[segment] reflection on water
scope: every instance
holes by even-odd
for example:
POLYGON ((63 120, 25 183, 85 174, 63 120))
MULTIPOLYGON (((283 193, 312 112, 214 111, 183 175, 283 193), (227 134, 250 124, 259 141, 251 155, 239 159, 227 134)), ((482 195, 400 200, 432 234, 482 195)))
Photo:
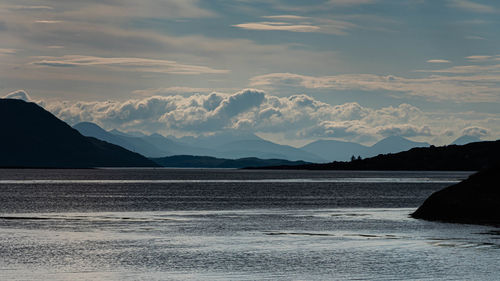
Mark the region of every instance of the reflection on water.
MULTIPOLYGON (((492 227, 428 222, 409 218, 408 214, 432 192, 447 185, 443 183, 394 183, 387 183, 295 182, 283 183, 260 182, 174 183, 108 183, 98 186, 87 183, 55 184, 40 183, 20 184, 0 184, 0 275, 2 280, 186 280, 267 280, 288 279, 299 280, 364 279, 375 280, 426 279, 457 280, 493 280, 498 278, 500 246, 498 229, 492 227)), ((224 176, 228 179, 259 179, 259 175, 224 171, 209 176, 205 170, 199 170, 200 178, 211 179, 224 176)), ((306 178, 347 178, 345 173, 313 173, 306 178)), ((135 171, 106 171, 109 179, 117 179, 120 172, 133 181, 135 171)), ((185 176, 176 170, 168 170, 155 177, 174 179, 185 176)), ((92 171, 80 172, 71 171, 72 175, 59 180, 74 180, 82 174, 93 180, 92 171)), ((432 179, 455 179, 465 174, 431 174, 432 179)), ((286 178, 287 173, 266 174, 266 178, 286 178)), ((409 174, 404 177, 424 178, 429 176, 421 173, 409 174)), ((28 175, 28 180, 37 179, 34 175, 28 175)), ((29 174, 22 170, 23 178, 29 174)), ((23 180, 12 176, 11 180, 23 180)))

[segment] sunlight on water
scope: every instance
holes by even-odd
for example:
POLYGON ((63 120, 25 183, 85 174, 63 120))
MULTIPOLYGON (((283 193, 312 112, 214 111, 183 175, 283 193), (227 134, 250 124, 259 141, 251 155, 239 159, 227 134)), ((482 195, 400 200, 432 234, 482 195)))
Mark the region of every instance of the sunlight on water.
POLYGON ((237 183, 458 183, 460 180, 450 179, 418 178, 400 178, 396 177, 392 178, 369 178, 328 178, 302 179, 298 178, 290 179, 265 179, 243 180, 58 180, 54 179, 34 180, 0 180, 0 184, 114 184, 141 183, 145 184, 150 183, 154 184, 167 183, 237 183))
MULTIPOLYGON (((399 182, 400 174, 396 174, 396 180, 386 177, 386 182, 342 182, 346 174, 316 174, 313 182, 292 179, 288 182, 262 181, 256 173, 242 181, 237 171, 223 176, 232 181, 195 182, 177 181, 160 182, 143 179, 138 182, 116 181, 117 174, 134 171, 105 171, 113 181, 97 185, 89 181, 96 180, 91 171, 87 171, 88 180, 82 182, 72 177, 61 178, 59 184, 36 180, 29 184, 18 178, 0 185, 0 273, 3 280, 284 280, 458 280, 493 280, 498 277, 500 246, 499 232, 495 227, 438 223, 412 219, 408 215, 431 193, 447 185, 442 182, 399 182)), ((417 173, 406 178, 458 179, 462 174, 424 175, 417 173)), ((268 178, 285 178, 284 174, 267 174, 268 178)), ((172 180, 180 175, 168 174, 172 180)), ((178 171, 161 171, 172 174, 178 171)))

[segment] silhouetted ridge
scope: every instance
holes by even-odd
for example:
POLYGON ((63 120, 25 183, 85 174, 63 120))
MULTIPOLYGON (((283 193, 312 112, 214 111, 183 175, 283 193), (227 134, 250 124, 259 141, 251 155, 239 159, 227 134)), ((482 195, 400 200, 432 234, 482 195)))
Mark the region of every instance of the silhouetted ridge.
POLYGON ((273 165, 302 165, 308 163, 303 161, 291 161, 279 159, 261 159, 253 157, 236 159, 227 159, 204 156, 179 155, 160 158, 152 158, 153 161, 164 167, 179 167, 202 168, 232 168, 255 167, 259 167, 273 165))
POLYGON ((0 131, 2 135, 0 139, 0 167, 59 167, 63 168, 112 167, 154 167, 158 166, 153 162, 139 154, 131 152, 121 147, 93 138, 84 137, 77 131, 59 119, 36 104, 14 99, 0 99, 0 131))
POLYGON ((393 154, 384 154, 369 158, 347 162, 335 162, 324 164, 310 164, 290 167, 286 166, 264 167, 267 169, 298 169, 321 170, 438 170, 461 171, 476 171, 490 167, 500 159, 500 140, 495 141, 490 141, 470 143, 465 145, 453 145, 438 147, 433 146, 429 147, 414 148, 410 150, 393 154))

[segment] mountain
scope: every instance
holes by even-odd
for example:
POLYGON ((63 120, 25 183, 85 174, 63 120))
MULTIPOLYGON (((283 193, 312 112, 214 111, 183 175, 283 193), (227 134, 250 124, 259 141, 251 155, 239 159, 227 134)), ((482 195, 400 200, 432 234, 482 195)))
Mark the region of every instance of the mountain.
POLYGON ((465 171, 478 171, 492 166, 500 160, 500 140, 470 143, 465 145, 451 145, 439 147, 432 146, 428 147, 413 148, 410 150, 393 154, 386 154, 364 159, 347 162, 335 162, 324 164, 311 164, 291 167, 287 166, 269 167, 264 167, 267 169, 297 169, 320 170, 430 170, 465 171))
POLYGON ((375 156, 381 154, 394 153, 404 151, 411 149, 415 147, 429 147, 430 145, 429 143, 421 142, 415 142, 399 136, 390 136, 376 143, 363 153, 360 155, 363 157, 368 157, 375 156))
POLYGON ((348 142, 333 140, 318 140, 301 147, 301 150, 317 155, 321 155, 325 159, 332 161, 345 161, 350 160, 353 155, 357 156, 363 154, 369 148, 357 143, 348 142))
POLYGON ((307 162, 301 161, 290 161, 278 159, 262 159, 251 157, 253 158, 227 159, 203 156, 179 155, 160 158, 152 158, 156 163, 164 167, 178 167, 201 168, 232 168, 255 167, 259 167, 273 165, 300 165, 307 164, 307 162))
POLYGON ((210 135, 201 135, 197 137, 188 136, 176 139, 176 141, 192 146, 196 147, 207 148, 214 150, 222 146, 227 143, 238 141, 251 140, 264 140, 252 133, 246 132, 239 132, 223 131, 225 132, 220 132, 210 135))
POLYGON ((473 136, 464 135, 456 139, 452 144, 457 145, 462 145, 475 142, 480 142, 481 140, 480 138, 473 136))
POLYGON ((235 159, 233 158, 256 157, 266 159, 273 159, 271 158, 283 159, 292 161, 301 160, 311 162, 326 162, 324 159, 314 154, 301 150, 297 148, 285 145, 281 145, 261 139, 257 139, 255 140, 246 140, 234 141, 224 144, 217 149, 217 157, 230 158, 235 159))
POLYGON ((468 179, 461 182, 434 193, 410 216, 421 219, 460 223, 489 224, 500 225, 500 193, 498 177, 500 173, 500 164, 470 176, 468 179))
POLYGON ((142 137, 145 141, 161 149, 170 151, 168 153, 161 156, 184 155, 213 155, 216 153, 211 149, 202 147, 198 147, 186 144, 180 143, 174 140, 165 137, 159 134, 151 134, 153 135, 142 137))
POLYGON ((146 141, 142 138, 138 137, 129 136, 125 134, 114 134, 107 131, 103 129, 96 124, 89 122, 82 122, 72 126, 77 130, 83 135, 96 138, 113 144, 118 145, 127 149, 141 154, 147 157, 159 157, 168 155, 172 155, 167 150, 161 149, 146 141))
POLYGON ((423 142, 415 142, 399 136, 392 136, 384 139, 369 147, 357 143, 332 140, 318 140, 301 147, 302 150, 318 155, 331 161, 345 161, 350 160, 352 156, 370 157, 382 154, 401 152, 416 147, 427 147, 431 145, 423 142))
POLYGON ((112 144, 93 138, 86 137, 36 104, 14 99, 0 99, 0 131, 3 135, 0 139, 0 167, 7 167, 86 168, 95 167, 157 167, 158 165, 141 155, 112 144))

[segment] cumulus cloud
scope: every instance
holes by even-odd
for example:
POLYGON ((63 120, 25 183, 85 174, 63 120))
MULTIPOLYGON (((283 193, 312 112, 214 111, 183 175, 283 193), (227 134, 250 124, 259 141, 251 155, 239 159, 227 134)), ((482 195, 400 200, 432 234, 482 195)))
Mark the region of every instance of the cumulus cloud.
POLYGON ((409 124, 404 124, 400 125, 392 125, 382 126, 377 128, 377 133, 383 136, 401 136, 405 137, 426 136, 432 136, 431 129, 427 126, 417 126, 409 124))
POLYGON ((490 131, 488 129, 480 127, 477 127, 473 126, 475 127, 468 127, 463 129, 462 131, 462 135, 465 136, 471 136, 481 138, 490 135, 490 131))
POLYGON ((440 139, 441 143, 446 144, 451 137, 462 134, 482 137, 491 136, 491 128, 496 128, 498 121, 494 116, 486 115, 477 117, 471 113, 465 113, 461 116, 423 112, 418 107, 408 104, 378 108, 365 107, 355 102, 333 105, 318 100, 308 95, 302 94, 285 97, 273 95, 260 90, 246 89, 230 94, 213 92, 187 95, 150 96, 121 101, 70 102, 66 101, 33 101, 25 90, 20 90, 9 93, 3 98, 17 98, 37 103, 71 125, 84 121, 94 122, 108 129, 119 129, 125 131, 141 131, 147 133, 160 133, 174 135, 206 134, 228 130, 249 131, 265 134, 278 135, 285 139, 296 140, 305 139, 332 138, 362 142, 373 142, 387 136, 399 136, 430 140, 440 139))
POLYGON ((246 89, 232 94, 210 93, 185 96, 177 95, 144 97, 121 102, 116 101, 100 102, 50 102, 45 107, 64 120, 72 124, 84 121, 95 122, 107 128, 118 128, 124 130, 140 130, 148 132, 179 133, 196 134, 227 130, 249 130, 265 133, 280 133, 292 135, 296 138, 309 138, 330 137, 364 141, 371 141, 389 135, 398 135, 411 137, 432 136, 430 128, 422 123, 423 112, 417 108, 408 104, 404 104, 376 109, 364 107, 357 103, 347 103, 336 105, 331 105, 304 94, 285 97, 274 96, 256 89, 246 89))
POLYGON ((26 101, 31 101, 31 99, 27 92, 24 90, 17 90, 7 94, 2 98, 7 99, 18 99, 26 101))

